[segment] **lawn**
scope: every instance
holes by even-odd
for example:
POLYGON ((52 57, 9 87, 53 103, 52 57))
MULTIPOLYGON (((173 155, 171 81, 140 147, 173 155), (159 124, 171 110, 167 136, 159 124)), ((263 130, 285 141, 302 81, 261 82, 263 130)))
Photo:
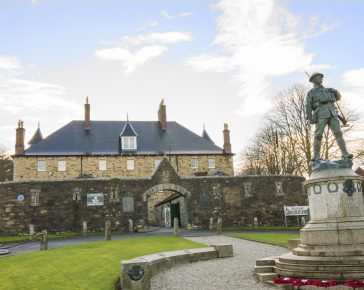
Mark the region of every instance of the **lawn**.
POLYGON ((54 289, 95 289, 100 290, 105 289, 112 290, 119 276, 120 268, 120 261, 148 254, 182 249, 203 247, 205 246, 177 237, 150 237, 148 238, 136 238, 85 243, 69 246, 62 247, 46 251, 42 251, 5 257, 0 258, 0 289, 43 289, 51 290, 54 289))
MULTIPOLYGON (((0 236, 0 244, 3 244, 17 242, 29 241, 29 236, 0 236)), ((82 235, 79 233, 67 232, 65 233, 56 234, 48 233, 48 239, 55 239, 68 238, 82 235)))
POLYGON ((256 241, 264 242, 277 245, 283 246, 287 246, 289 241, 287 240, 300 238, 300 234, 284 233, 252 233, 248 232, 250 233, 235 233, 228 235, 230 236, 238 238, 256 241))

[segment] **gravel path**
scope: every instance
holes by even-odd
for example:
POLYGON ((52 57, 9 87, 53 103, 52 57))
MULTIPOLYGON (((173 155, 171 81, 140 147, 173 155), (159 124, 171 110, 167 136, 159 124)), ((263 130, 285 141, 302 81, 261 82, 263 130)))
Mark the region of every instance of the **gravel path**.
POLYGON ((274 287, 259 282, 258 283, 253 274, 256 259, 283 254, 288 252, 289 250, 281 247, 224 236, 210 236, 208 237, 192 237, 186 239, 208 245, 215 243, 228 243, 233 245, 234 257, 193 263, 175 267, 171 269, 160 273, 152 278, 151 283, 151 290, 246 290, 274 289, 274 287))

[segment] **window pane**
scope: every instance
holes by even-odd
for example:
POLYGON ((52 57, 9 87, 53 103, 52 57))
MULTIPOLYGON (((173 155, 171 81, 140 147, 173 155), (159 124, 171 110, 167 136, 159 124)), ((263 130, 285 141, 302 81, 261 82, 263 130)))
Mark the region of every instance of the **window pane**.
POLYGON ((155 167, 156 169, 159 165, 161 161, 161 159, 156 159, 155 162, 155 167))
POLYGON ((215 168, 215 159, 213 158, 209 158, 208 161, 208 168, 215 168))
POLYGON ((44 160, 39 160, 38 163, 38 171, 46 171, 46 161, 44 160))
POLYGON ((99 160, 99 170, 101 171, 105 171, 106 169, 106 160, 99 160))
POLYGON ((58 171, 66 171, 66 161, 62 160, 63 161, 58 161, 58 171))
POLYGON ((198 159, 194 158, 192 159, 191 160, 191 168, 198 168, 198 159))
POLYGON ((134 170, 134 160, 130 159, 128 159, 127 162, 127 170, 134 170))

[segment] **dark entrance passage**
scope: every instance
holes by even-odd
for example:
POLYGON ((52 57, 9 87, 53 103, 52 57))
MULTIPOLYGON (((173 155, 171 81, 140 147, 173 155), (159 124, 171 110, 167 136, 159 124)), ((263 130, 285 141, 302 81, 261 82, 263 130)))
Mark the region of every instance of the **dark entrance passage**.
POLYGON ((179 226, 181 226, 180 209, 180 203, 175 203, 177 204, 172 204, 170 205, 171 213, 171 225, 173 228, 174 224, 174 219, 175 217, 178 218, 178 222, 179 226))

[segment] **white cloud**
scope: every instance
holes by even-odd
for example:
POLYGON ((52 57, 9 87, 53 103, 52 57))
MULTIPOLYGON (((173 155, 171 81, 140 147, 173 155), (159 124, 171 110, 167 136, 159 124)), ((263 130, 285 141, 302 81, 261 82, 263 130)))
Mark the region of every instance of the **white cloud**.
POLYGON ((121 40, 116 42, 112 41, 103 41, 102 44, 112 44, 117 46, 107 49, 103 49, 95 51, 95 55, 98 59, 105 60, 112 60, 121 61, 124 69, 125 74, 129 74, 135 70, 138 67, 144 64, 151 59, 159 56, 168 50, 167 45, 169 45, 181 42, 187 42, 192 40, 192 36, 189 32, 170 31, 172 32, 140 34, 135 36, 125 36, 121 38, 121 40), (134 47, 139 47, 135 49, 131 49, 134 47))
POLYGON ((144 31, 149 28, 151 27, 155 27, 158 26, 158 22, 154 20, 153 20, 151 21, 150 21, 140 27, 136 29, 136 32, 140 32, 144 31))
POLYGON ((350 108, 354 108, 360 111, 362 115, 364 112, 364 68, 358 68, 360 69, 355 69, 347 71, 342 75, 341 79, 343 86, 342 94, 345 101, 348 102, 350 108))
MULTIPOLYGON (((261 0, 249 1, 239 0, 235 1, 225 0, 220 0, 213 7, 221 12, 217 19, 218 34, 212 43, 213 47, 219 49, 220 53, 203 54, 188 58, 186 64, 198 71, 231 72, 235 81, 240 84, 240 95, 243 100, 241 107, 237 110, 238 114, 245 116, 264 113, 270 107, 272 98, 275 94, 272 87, 273 82, 276 77, 284 76, 297 71, 302 72, 313 66, 314 54, 306 52, 304 39, 313 35, 300 29, 304 24, 304 20, 290 12, 279 0, 261 0)), ((319 27, 311 20, 311 25, 323 33, 330 29, 326 26, 319 27)))
POLYGON ((108 60, 114 60, 121 61, 124 69, 125 74, 129 74, 135 70, 138 66, 142 65, 149 60, 158 56, 164 53, 167 49, 167 47, 154 45, 156 46, 146 46, 138 50, 133 53, 126 48, 116 47, 108 49, 99 50, 94 53, 99 59, 108 60))
POLYGON ((180 42, 188 42, 192 40, 192 36, 191 33, 187 32, 172 31, 172 32, 157 33, 153 33, 141 35, 131 36, 125 36, 121 38, 120 44, 123 46, 136 46, 146 44, 160 43, 161 44, 172 44, 180 42))
POLYGON ((165 10, 162 10, 160 11, 161 15, 170 20, 175 19, 181 18, 184 17, 188 17, 192 15, 192 12, 182 12, 178 14, 174 15, 170 14, 169 12, 165 10))

